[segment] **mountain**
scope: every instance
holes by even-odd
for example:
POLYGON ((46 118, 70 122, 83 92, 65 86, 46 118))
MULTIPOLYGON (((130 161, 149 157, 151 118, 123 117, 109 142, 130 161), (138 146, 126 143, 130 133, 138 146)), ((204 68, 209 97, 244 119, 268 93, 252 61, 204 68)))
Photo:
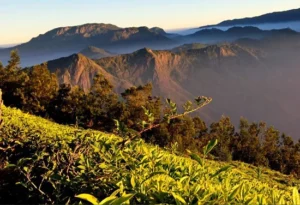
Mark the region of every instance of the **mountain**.
POLYGON ((263 39, 259 39, 243 38, 237 40, 234 42, 240 45, 252 48, 261 49, 268 51, 270 53, 276 53, 281 50, 284 52, 287 50, 298 48, 300 47, 300 37, 299 33, 294 33, 296 32, 289 29, 283 29, 286 31, 282 33, 278 30, 274 35, 267 36, 267 37, 263 39))
MULTIPOLYGON (((130 54, 96 60, 97 64, 104 68, 108 72, 119 79, 125 79, 134 85, 138 85, 153 82, 154 94, 157 95, 171 98, 177 102, 182 103, 199 95, 206 95, 211 96, 216 99, 212 106, 206 108, 203 114, 205 119, 209 121, 218 119, 224 112, 236 117, 240 110, 236 109, 237 112, 233 111, 231 106, 228 107, 228 104, 233 104, 228 97, 224 98, 225 93, 233 90, 237 82, 229 81, 240 73, 247 75, 252 66, 259 70, 262 66, 259 54, 254 51, 235 45, 223 45, 221 46, 211 46, 201 49, 187 50, 180 53, 174 53, 170 51, 157 51, 146 48, 130 54), (215 81, 222 87, 222 92, 218 86, 214 86, 215 81), (245 68, 240 70, 241 62, 245 68)), ((242 82, 244 79, 238 79, 242 82)), ((242 91, 233 91, 239 93, 242 91)), ((229 96, 235 94, 226 94, 229 96)))
POLYGON ((204 95, 214 97, 211 105, 201 111, 201 117, 209 123, 218 120, 223 114, 230 116, 236 126, 241 115, 252 121, 263 120, 288 134, 297 137, 298 126, 295 122, 300 121, 298 107, 300 103, 300 98, 297 94, 299 85, 298 77, 300 73, 299 69, 300 59, 300 36, 292 31, 283 32, 272 31, 279 34, 255 40, 244 38, 231 43, 207 46, 199 49, 193 47, 202 46, 198 44, 182 46, 180 52, 164 50, 155 50, 148 48, 141 49, 132 53, 92 60, 80 54, 75 54, 71 56, 48 62, 49 70, 57 73, 61 83, 65 82, 81 86, 87 91, 91 85, 93 76, 100 71, 115 87, 116 91, 120 93, 130 86, 136 86, 152 82, 154 95, 171 98, 180 104, 197 96, 204 95))
POLYGON ((199 43, 193 43, 191 44, 186 44, 176 47, 170 50, 173 51, 171 52, 177 53, 189 50, 195 49, 199 49, 207 47, 207 45, 199 43))
POLYGON ((235 75, 235 72, 246 72, 246 68, 252 65, 256 67, 261 66, 260 57, 260 53, 254 50, 244 48, 238 45, 225 44, 220 46, 216 45, 208 46, 201 49, 188 50, 178 53, 174 53, 170 51, 159 51, 146 48, 137 51, 131 54, 122 55, 95 60, 98 65, 119 79, 125 79, 135 85, 144 84, 150 82, 154 83, 154 89, 157 94, 168 97, 174 97, 178 100, 184 100, 191 96, 192 96, 190 92, 196 89, 188 86, 189 84, 194 84, 194 83, 199 85, 208 81, 196 82, 199 80, 197 76, 203 72, 215 72, 220 73, 229 71, 235 75), (241 62, 242 61, 247 66, 241 71, 236 70, 241 62))
POLYGON ((219 39, 229 39, 235 43, 221 43, 217 45, 208 45, 204 48, 199 44, 184 45, 174 50, 156 50, 149 48, 144 48, 129 54, 125 54, 92 60, 81 54, 77 54, 47 62, 51 72, 56 72, 61 83, 68 83, 82 87, 86 92, 90 87, 95 73, 102 73, 114 86, 116 91, 120 93, 130 86, 135 86, 151 82, 153 86, 154 95, 171 98, 180 104, 199 95, 213 96, 213 104, 202 111, 200 116, 208 122, 216 121, 224 114, 230 116, 237 126, 240 117, 244 116, 253 121, 264 120, 280 129, 296 136, 298 128, 296 122, 300 119, 297 110, 300 103, 300 97, 292 93, 298 93, 299 82, 298 77, 300 73, 299 69, 300 59, 300 38, 298 33, 289 29, 265 31, 252 27, 235 27, 225 31, 214 29, 207 29, 196 33, 196 39, 202 39, 206 36, 215 37, 219 35, 219 39), (252 38, 256 35, 257 39, 252 38), (240 37, 243 39, 236 40, 240 37))
POLYGON ((91 45, 105 49, 107 49, 115 53, 124 53, 131 52, 144 47, 158 48, 173 47, 175 42, 164 35, 166 34, 161 28, 154 28, 150 29, 146 27, 139 27, 121 28, 111 24, 85 24, 79 26, 63 27, 54 29, 31 39, 29 42, 10 48, 4 49, 0 51, 0 60, 5 63, 6 63, 9 57, 9 52, 13 49, 18 49, 23 61, 21 65, 25 66, 32 65, 53 59, 70 55, 73 53, 77 53, 91 45))
POLYGON ((167 97, 175 97, 178 101, 183 101, 187 99, 187 97, 191 97, 190 93, 184 89, 182 87, 178 81, 171 76, 173 72, 180 67, 184 66, 185 61, 178 55, 168 51, 155 51, 148 48, 144 48, 135 52, 131 54, 123 55, 96 60, 96 63, 102 67, 108 72, 115 76, 119 79, 125 79, 136 86, 144 84, 151 82, 154 87, 154 91, 155 95, 167 97))
POLYGON ((131 86, 132 85, 125 80, 121 79, 123 80, 118 79, 106 71, 92 60, 88 58, 81 54, 73 54, 73 55, 55 60, 49 61, 47 62, 48 68, 52 73, 56 73, 58 77, 59 82, 69 84, 73 86, 78 86, 82 88, 86 91, 90 88, 94 77, 97 73, 101 74, 114 85, 116 92, 121 91, 131 86))
POLYGON ((150 29, 146 27, 142 27, 120 28, 116 26, 109 24, 86 24, 79 26, 58 28, 50 31, 33 39, 23 46, 28 47, 35 49, 46 46, 48 50, 49 48, 63 47, 63 49, 79 48, 83 46, 88 46, 87 43, 89 43, 89 45, 100 46, 105 48, 110 47, 117 47, 123 44, 125 45, 129 45, 133 43, 133 47, 135 45, 146 43, 144 44, 154 43, 152 44, 163 43, 167 43, 171 41, 162 34, 163 30, 159 28, 154 28, 150 29))
MULTIPOLYGON (((300 58, 299 54, 300 48, 299 43, 293 47, 287 42, 285 46, 283 41, 271 50, 264 47, 247 46, 236 43, 228 44, 212 45, 199 49, 191 49, 176 53, 169 51, 159 51, 145 48, 130 54, 116 56, 96 60, 97 64, 109 73, 118 79, 126 80, 130 83, 136 86, 144 83, 152 82, 155 95, 171 98, 180 104, 187 100, 200 95, 211 96, 213 100, 212 104, 201 112, 200 116, 208 122, 217 121, 223 114, 230 116, 236 126, 241 116, 245 117, 252 121, 256 121, 263 120, 279 129, 288 133, 297 138, 297 126, 294 122, 299 120, 298 104, 300 104, 300 97, 293 94, 298 92, 299 83, 298 82, 300 58)), ((260 41, 267 45, 270 38, 260 41)), ((280 35, 276 39, 282 39, 280 35)))
POLYGON ((168 34, 161 28, 157 27, 154 27, 150 29, 150 31, 161 35, 165 35, 164 36, 168 34))
POLYGON ((88 46, 88 47, 79 52, 80 53, 89 58, 94 59, 99 59, 105 57, 113 56, 115 54, 110 53, 110 52, 103 49, 92 46, 88 46))
POLYGON ((241 25, 254 25, 263 24, 278 23, 291 22, 300 21, 300 7, 299 9, 295 9, 286 11, 276 12, 265 14, 260 16, 244 18, 240 19, 227 20, 215 25, 210 25, 201 27, 199 28, 218 27, 225 27, 241 25))
POLYGON ((214 28, 206 29, 201 30, 189 35, 183 37, 183 39, 181 36, 181 40, 188 43, 194 43, 199 42, 204 43, 208 43, 212 44, 213 43, 226 42, 231 42, 242 38, 261 39, 272 36, 278 36, 278 35, 282 36, 286 35, 287 36, 299 35, 299 33, 290 29, 268 30, 262 30, 256 27, 250 26, 247 26, 243 27, 234 27, 227 29, 229 30, 222 31, 224 30, 214 28))

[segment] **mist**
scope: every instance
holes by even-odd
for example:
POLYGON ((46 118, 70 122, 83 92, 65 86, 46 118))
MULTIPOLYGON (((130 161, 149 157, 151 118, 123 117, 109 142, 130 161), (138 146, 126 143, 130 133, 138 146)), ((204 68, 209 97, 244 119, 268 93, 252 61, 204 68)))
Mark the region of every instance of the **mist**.
POLYGON ((167 31, 175 33, 182 35, 189 35, 201 30, 205 29, 209 29, 214 28, 219 29, 225 31, 233 27, 240 27, 251 26, 256 27, 262 30, 266 30, 281 29, 289 28, 298 32, 300 32, 300 21, 294 21, 290 22, 275 23, 257 24, 247 24, 239 25, 239 24, 232 26, 211 26, 200 28, 181 29, 171 30, 167 31))

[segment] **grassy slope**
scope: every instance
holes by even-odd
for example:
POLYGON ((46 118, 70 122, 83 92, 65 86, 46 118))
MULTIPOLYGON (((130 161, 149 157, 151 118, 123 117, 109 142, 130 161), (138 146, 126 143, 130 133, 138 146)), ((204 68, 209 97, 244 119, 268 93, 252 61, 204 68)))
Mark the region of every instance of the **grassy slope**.
MULTIPOLYGON (((259 200, 265 200, 264 203, 279 203, 279 196, 283 196, 281 200, 285 200, 286 203, 292 203, 292 190, 291 186, 299 186, 299 181, 288 176, 263 168, 260 178, 256 167, 246 164, 238 162, 226 163, 205 160, 205 165, 202 167, 195 161, 187 157, 175 155, 170 152, 154 146, 146 144, 141 141, 135 142, 128 145, 122 150, 118 149, 115 144, 121 139, 114 135, 89 130, 83 131, 67 126, 59 125, 41 118, 25 114, 18 110, 4 107, 3 113, 4 125, 3 130, 11 130, 11 136, 14 136, 13 132, 23 132, 22 136, 31 136, 36 132, 36 139, 41 143, 45 142, 51 146, 58 140, 64 140, 67 145, 77 138, 85 137, 88 132, 90 142, 93 142, 89 145, 93 148, 92 154, 85 156, 90 159, 90 164, 99 165, 94 170, 101 169, 102 173, 108 174, 111 178, 102 178, 102 182, 114 183, 117 187, 124 186, 128 193, 136 193, 136 199, 132 199, 132 203, 144 202, 153 203, 175 203, 175 196, 181 196, 188 204, 197 203, 212 202, 217 204, 238 203, 245 203, 248 199, 251 204, 257 204, 259 200), (222 172, 215 177, 211 176, 219 169, 228 165, 232 166, 229 170, 222 172)), ((74 172, 78 167, 78 162, 70 165, 74 168, 74 172)), ((95 195, 101 200, 107 196, 95 195)), ((83 190, 75 190, 76 194, 80 194, 83 190)), ((70 196, 71 200, 75 200, 74 196, 70 196)), ((72 153, 72 147, 69 152, 72 153)), ((179 199, 176 200, 180 204, 179 199)))

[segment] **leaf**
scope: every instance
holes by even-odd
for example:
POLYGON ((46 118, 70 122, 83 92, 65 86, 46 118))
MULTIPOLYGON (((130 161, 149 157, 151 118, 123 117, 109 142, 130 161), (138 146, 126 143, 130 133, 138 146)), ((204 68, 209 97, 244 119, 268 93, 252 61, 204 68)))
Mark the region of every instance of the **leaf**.
POLYGON ((131 183, 132 188, 135 188, 136 184, 134 176, 132 176, 130 181, 131 183))
POLYGON ((120 189, 115 190, 110 196, 112 196, 110 197, 115 196, 119 193, 120 193, 120 189))
POLYGON ((232 167, 229 165, 227 166, 225 166, 216 171, 212 176, 211 174, 211 178, 212 178, 218 175, 222 172, 226 171, 232 167))
POLYGON ((104 163, 100 163, 99 166, 99 168, 104 169, 108 168, 108 165, 107 164, 103 162, 104 163))
POLYGON ((110 196, 102 200, 99 204, 100 205, 107 205, 112 204, 110 203, 118 197, 115 196, 110 196))
POLYGON ((24 168, 23 166, 23 170, 27 173, 29 169, 27 169, 29 168, 25 166, 24 168))
POLYGON ((300 204, 299 193, 297 188, 295 186, 293 189, 293 204, 295 205, 299 205, 300 204))
POLYGON ((187 204, 185 200, 180 196, 176 194, 173 192, 172 193, 172 194, 175 200, 177 205, 183 204, 187 204))
POLYGON ((26 162, 31 160, 31 158, 22 158, 18 160, 17 165, 20 166, 21 166, 26 162))
POLYGON ((187 112, 191 110, 192 102, 191 101, 187 101, 183 106, 185 112, 187 112))
POLYGON ((117 131, 119 131, 120 125, 119 121, 115 119, 114 120, 117 131))
POLYGON ((261 205, 265 205, 266 203, 266 201, 263 195, 258 195, 257 198, 258 204, 261 205))
POLYGON ((150 174, 141 184, 142 184, 146 181, 157 175, 166 175, 170 176, 165 172, 154 172, 150 174))
POLYGON ((247 205, 251 203, 254 199, 255 198, 252 198, 248 199, 245 203, 245 205, 247 205))
POLYGON ((168 98, 166 100, 171 109, 173 116, 176 112, 177 114, 177 107, 176 103, 175 103, 168 98))
POLYGON ((239 185, 235 188, 234 189, 231 193, 229 197, 229 201, 233 200, 233 199, 236 195, 241 187, 242 183, 241 185, 239 185))
POLYGON ((110 205, 120 205, 125 202, 131 199, 135 194, 126 194, 121 197, 117 199, 116 199, 113 201, 112 202, 110 205))
POLYGON ((80 194, 74 197, 79 198, 87 201, 94 205, 100 204, 99 203, 99 202, 97 198, 92 195, 84 193, 82 194, 80 194))
POLYGON ((82 170, 86 170, 86 167, 83 165, 79 165, 78 168, 82 170))
POLYGON ((218 141, 219 140, 216 139, 209 141, 209 143, 205 146, 204 151, 204 155, 205 155, 209 154, 216 145, 217 145, 218 141))
POLYGON ((20 182, 16 182, 16 185, 21 185, 27 189, 28 188, 26 184, 27 183, 20 182))
POLYGON ((5 168, 13 168, 17 166, 14 164, 8 164, 8 166, 7 164, 5 168))
POLYGON ((197 154, 193 153, 189 150, 186 151, 189 153, 189 154, 191 158, 192 159, 196 161, 202 166, 203 166, 203 161, 197 154))

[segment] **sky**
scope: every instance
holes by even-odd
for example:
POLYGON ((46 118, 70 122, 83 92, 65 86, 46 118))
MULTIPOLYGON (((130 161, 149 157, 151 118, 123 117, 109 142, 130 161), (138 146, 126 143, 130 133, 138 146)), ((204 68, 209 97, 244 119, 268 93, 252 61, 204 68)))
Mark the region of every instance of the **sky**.
POLYGON ((0 45, 15 44, 29 41, 32 38, 58 27, 80 25, 86 23, 109 23, 114 24, 120 27, 141 26, 145 26, 152 27, 157 26, 168 30, 186 28, 192 28, 210 24, 214 24, 226 20, 236 18, 257 16, 265 13, 300 8, 300 0, 71 0, 0 0, 0 45))

